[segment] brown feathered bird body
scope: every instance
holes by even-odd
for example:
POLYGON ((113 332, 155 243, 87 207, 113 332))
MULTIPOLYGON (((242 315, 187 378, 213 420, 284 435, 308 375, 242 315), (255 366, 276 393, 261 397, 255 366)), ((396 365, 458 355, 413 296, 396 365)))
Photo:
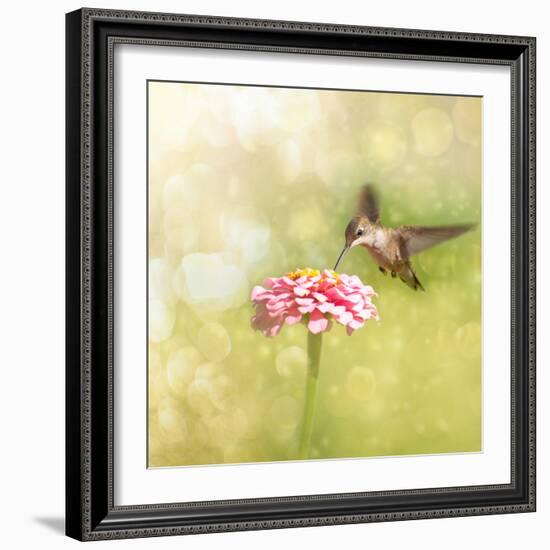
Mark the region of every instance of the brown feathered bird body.
POLYGON ((474 228, 476 224, 466 224, 442 226, 403 226, 396 228, 384 227, 379 220, 380 216, 378 202, 374 189, 372 185, 366 185, 360 189, 358 204, 358 214, 349 222, 345 232, 346 244, 336 264, 335 270, 347 251, 355 246, 364 246, 384 274, 391 273, 392 277, 398 277, 411 288, 415 290, 424 290, 414 271, 410 259, 416 254, 452 238, 456 237, 474 228))

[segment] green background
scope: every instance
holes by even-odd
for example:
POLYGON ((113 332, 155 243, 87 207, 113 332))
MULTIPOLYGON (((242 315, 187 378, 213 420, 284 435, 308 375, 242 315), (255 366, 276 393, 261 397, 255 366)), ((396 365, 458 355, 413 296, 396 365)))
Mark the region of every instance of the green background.
MULTIPOLYGON (((481 222, 481 98, 426 95, 331 91, 153 82, 149 84, 149 418, 149 467, 296 459, 304 405, 306 330, 302 325, 287 327, 271 340, 250 328, 250 289, 269 276, 278 276, 300 267, 331 268, 343 246, 345 226, 353 214, 356 191, 365 182, 375 182, 379 189, 382 222, 388 225, 481 222)), ((399 281, 382 275, 364 249, 352 249, 338 271, 356 275, 376 290, 380 322, 369 321, 350 337, 337 323, 324 337, 312 448, 312 458, 359 457, 481 451, 481 228, 414 257, 414 266, 426 292, 415 292, 399 281)))

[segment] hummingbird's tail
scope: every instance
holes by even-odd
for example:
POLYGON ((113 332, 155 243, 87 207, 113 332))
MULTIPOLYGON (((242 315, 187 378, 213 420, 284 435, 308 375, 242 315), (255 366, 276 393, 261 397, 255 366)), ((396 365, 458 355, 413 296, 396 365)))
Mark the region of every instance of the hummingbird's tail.
POLYGON ((417 277, 410 263, 408 262, 403 265, 403 267, 399 270, 398 274, 401 280, 411 288, 416 291, 419 289, 425 291, 423 286, 417 277))

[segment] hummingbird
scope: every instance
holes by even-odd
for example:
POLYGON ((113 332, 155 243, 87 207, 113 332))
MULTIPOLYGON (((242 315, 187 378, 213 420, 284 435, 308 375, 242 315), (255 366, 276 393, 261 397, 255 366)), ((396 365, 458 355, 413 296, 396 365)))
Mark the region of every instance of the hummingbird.
POLYGON ((361 187, 358 196, 358 203, 356 215, 351 219, 345 230, 345 244, 334 267, 335 271, 345 255, 352 248, 358 245, 365 247, 377 264, 380 271, 386 276, 389 272, 393 278, 397 277, 415 291, 419 289, 425 291, 414 270, 411 263, 411 257, 425 250, 452 238, 457 237, 474 228, 477 224, 462 224, 442 226, 402 226, 395 228, 386 227, 380 223, 380 211, 377 194, 375 188, 372 184, 367 184, 361 187))

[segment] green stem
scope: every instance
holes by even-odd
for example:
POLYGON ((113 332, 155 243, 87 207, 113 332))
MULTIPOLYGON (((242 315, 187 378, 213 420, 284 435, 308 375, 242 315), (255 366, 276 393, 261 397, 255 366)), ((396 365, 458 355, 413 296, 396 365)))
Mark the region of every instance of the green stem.
POLYGON ((322 333, 314 334, 308 330, 307 353, 308 360, 307 364, 306 385, 305 405, 302 437, 299 452, 299 458, 304 459, 309 458, 315 410, 318 379, 322 340, 322 333))

